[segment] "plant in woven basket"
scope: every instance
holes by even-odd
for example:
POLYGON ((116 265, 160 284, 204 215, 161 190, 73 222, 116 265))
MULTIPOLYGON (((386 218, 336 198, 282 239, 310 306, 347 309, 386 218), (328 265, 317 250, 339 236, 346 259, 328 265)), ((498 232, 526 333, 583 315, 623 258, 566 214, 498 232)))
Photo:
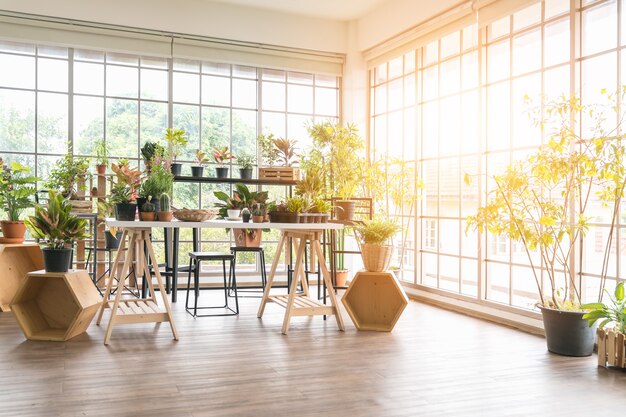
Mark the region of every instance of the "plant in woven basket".
POLYGON ((389 265, 393 251, 393 244, 387 244, 400 229, 399 225, 395 222, 387 219, 375 219, 367 221, 355 226, 355 230, 359 239, 364 266, 368 271, 375 272, 380 272, 386 270, 389 265))

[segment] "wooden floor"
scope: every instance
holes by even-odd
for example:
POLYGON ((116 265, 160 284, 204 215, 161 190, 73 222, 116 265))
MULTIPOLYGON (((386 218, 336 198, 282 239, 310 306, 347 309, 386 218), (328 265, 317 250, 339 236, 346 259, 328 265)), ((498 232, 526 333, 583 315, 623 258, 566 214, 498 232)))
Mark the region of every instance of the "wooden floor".
POLYGON ((0 416, 7 416, 310 416, 557 416, 622 415, 626 384, 626 372, 597 368, 595 358, 565 358, 548 353, 543 338, 411 301, 393 333, 356 332, 345 311, 346 333, 338 332, 334 319, 325 321, 320 317, 294 319, 288 336, 280 335, 283 309, 270 303, 262 320, 255 318, 259 299, 241 299, 241 315, 237 317, 202 318, 194 319, 185 313, 182 302, 173 305, 181 341, 172 340, 169 325, 138 324, 116 327, 109 348, 102 344, 105 329, 92 324, 87 333, 65 343, 26 341, 10 313, 0 313, 0 416))

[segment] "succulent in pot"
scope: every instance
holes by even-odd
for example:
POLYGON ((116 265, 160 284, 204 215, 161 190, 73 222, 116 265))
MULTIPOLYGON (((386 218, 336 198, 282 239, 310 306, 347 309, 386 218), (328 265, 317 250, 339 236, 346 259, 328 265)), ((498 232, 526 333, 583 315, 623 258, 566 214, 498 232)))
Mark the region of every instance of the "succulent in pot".
POLYGON ((0 169, 2 170, 0 174, 0 206, 7 215, 8 219, 0 222, 3 235, 3 240, 8 243, 19 243, 23 242, 26 228, 20 217, 24 210, 35 205, 31 199, 36 193, 36 184, 37 178, 30 174, 30 169, 16 162, 11 163, 8 167, 0 158, 0 169))
POLYGON ((159 198, 159 202, 160 208, 158 212, 157 211, 157 216, 159 221, 171 221, 173 217, 173 212, 171 209, 171 201, 170 196, 166 193, 162 193, 159 198))
POLYGON ((252 221, 255 223, 263 223, 265 219, 266 211, 265 206, 262 204, 255 204, 252 210, 252 221))
POLYGON ((362 223, 355 226, 355 228, 361 248, 361 253, 364 265, 367 271, 374 272, 381 272, 387 270, 389 266, 393 252, 393 245, 390 241, 393 236, 401 230, 396 222, 386 219, 373 219, 362 223))
POLYGON ((149 196, 147 201, 142 205, 142 210, 140 214, 140 219, 143 221, 154 221, 156 218, 156 205, 150 202, 151 196, 149 196))
POLYGON ((71 264, 72 246, 75 241, 87 238, 90 235, 86 232, 87 220, 71 214, 72 206, 67 199, 53 191, 50 191, 48 200, 45 206, 39 204, 35 205, 35 214, 28 217, 25 221, 27 228, 35 238, 43 240, 44 247, 43 251, 45 268, 47 272, 67 272, 71 264))
POLYGON ((191 167, 193 177, 202 177, 205 165, 207 165, 209 161, 206 154, 199 149, 197 149, 195 155, 196 153, 196 160, 195 158, 196 166, 191 167))

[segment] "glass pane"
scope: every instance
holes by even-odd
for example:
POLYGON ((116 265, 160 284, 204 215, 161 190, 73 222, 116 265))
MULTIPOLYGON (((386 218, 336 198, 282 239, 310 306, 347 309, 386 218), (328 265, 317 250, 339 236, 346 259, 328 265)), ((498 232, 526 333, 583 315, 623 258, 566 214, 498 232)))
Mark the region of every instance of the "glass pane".
POLYGON ((338 102, 336 89, 323 88, 315 87, 315 114, 319 115, 332 116, 337 116, 337 102, 338 102))
POLYGON ((196 106, 186 105, 173 105, 173 127, 177 129, 184 129, 187 135, 188 142, 178 159, 186 161, 191 161, 195 159, 195 150, 200 146, 199 133, 200 108, 196 106))
POLYGON ((263 69, 262 74, 262 79, 268 81, 274 81, 285 82, 286 72, 284 71, 267 69, 263 69))
POLYGON ((595 7, 585 10, 582 17, 583 22, 582 45, 583 56, 585 56, 616 47, 617 29, 617 6, 615 0, 599 5, 595 7))
POLYGON ((405 54, 404 57, 404 73, 406 74, 413 73, 415 70, 415 51, 411 51, 411 52, 405 54))
POLYGON ((569 78, 570 76, 570 71, 569 66, 565 65, 544 72, 544 94, 547 98, 551 98, 553 99, 564 94, 569 96, 570 84, 569 78))
POLYGON ((168 60, 163 58, 148 58, 142 57, 141 60, 141 66, 144 67, 163 69, 167 69, 168 67, 168 60))
POLYGON ((85 61, 100 62, 104 62, 104 52, 83 50, 77 49, 74 52, 74 59, 77 60, 85 61))
POLYGON ((508 34, 510 30, 510 18, 511 17, 507 16, 503 18, 494 22, 489 25, 489 30, 488 32, 490 41, 499 38, 508 34))
POLYGON ((403 79, 397 79, 388 83, 388 110, 391 111, 396 110, 402 108, 403 104, 403 99, 402 94, 403 90, 402 88, 403 82, 402 84, 403 79))
POLYGON ((533 109, 528 106, 525 102, 525 97, 530 97, 537 106, 541 101, 541 74, 534 74, 513 80, 513 113, 513 146, 518 147, 537 146, 541 144, 541 129, 535 121, 536 116, 532 114, 533 109))
MULTIPOLYGON (((447 158, 441 160, 439 164, 439 216, 448 217, 459 217, 460 211, 460 185, 459 160, 456 158, 447 158)), ((450 252, 451 248, 445 252, 458 254, 458 229, 454 237, 456 244, 454 251, 450 252)), ((450 238, 441 234, 441 242, 450 238)), ((442 224, 442 231, 444 231, 442 224)))
POLYGON ((488 300, 508 304, 509 300, 509 279, 510 275, 509 266, 507 265, 497 263, 489 262, 486 269, 487 281, 487 290, 486 297, 488 300))
POLYGON ((488 79, 490 83, 503 79, 509 76, 510 59, 509 42, 507 41, 503 41, 488 47, 488 75, 488 79))
MULTIPOLYGON (((425 187, 422 194, 424 197, 422 200, 422 215, 434 216, 438 216, 438 161, 427 160, 423 162, 422 165, 423 174, 422 178, 425 184, 425 187)), ((436 246, 432 248, 436 250, 436 246)))
POLYGON ((221 108, 203 107, 202 110, 202 149, 209 150, 217 146, 230 146, 230 110, 221 108))
POLYGON ((107 110, 106 121, 106 137, 111 151, 111 155, 116 156, 132 158, 138 158, 138 107, 137 102, 133 100, 113 99, 106 99, 107 110))
POLYGON ((460 88, 461 77, 460 68, 460 60, 458 57, 442 63, 440 67, 440 75, 441 79, 440 90, 440 94, 443 96, 458 92, 460 88))
POLYGON ((25 88, 33 89, 35 86, 35 58, 31 57, 5 54, 0 54, 0 86, 8 87, 25 88))
POLYGON ((287 109, 289 112, 302 113, 313 113, 313 87, 307 86, 288 84, 287 91, 288 102, 287 109))
POLYGON ((138 68, 115 66, 108 65, 106 68, 106 86, 107 96, 121 97, 138 98, 138 68))
POLYGON ((328 75, 315 75, 315 86, 332 87, 337 87, 337 77, 328 75))
POLYGON ((262 107, 264 110, 268 110, 285 111, 285 104, 286 100, 285 95, 285 84, 280 83, 266 82, 262 82, 262 107))
POLYGON ((284 113, 266 112, 262 112, 262 133, 265 134, 273 133, 275 136, 282 137, 286 137, 286 117, 284 113))
POLYGON ((461 259, 461 293, 469 296, 478 297, 478 288, 477 284, 478 280, 477 277, 478 273, 477 268, 477 261, 465 259, 461 259))
POLYGON ((159 100, 168 101, 168 73, 164 71, 145 69, 141 69, 141 98, 146 99, 159 100))
POLYGON ((202 62, 202 73, 206 74, 221 75, 230 76, 230 65, 228 64, 202 62))
POLYGON ((200 62, 198 61, 183 59, 174 59, 173 63, 173 67, 174 71, 181 71, 192 72, 196 73, 199 72, 200 66, 200 62))
POLYGON ((168 121, 168 107, 167 103, 158 103, 144 101, 140 103, 140 145, 143 146, 147 141, 160 142, 166 130, 168 121))
POLYGON ((438 150, 439 132, 439 118, 438 103, 434 102, 435 103, 427 103, 423 105, 423 114, 422 118, 423 122, 422 131, 422 136, 423 156, 427 157, 436 155, 438 150))
POLYGON ((541 66, 541 31, 538 29, 513 38, 513 74, 517 75, 533 71, 539 69, 541 66))
POLYGON ((233 79, 232 82, 232 106, 237 107, 255 109, 257 108, 257 81, 233 79))
POLYGON ((74 62, 74 92, 77 93, 99 95, 104 95, 104 66, 100 64, 74 62))
POLYGON ((436 62, 439 60, 438 53, 438 47, 439 49, 438 41, 434 41, 425 46, 424 50, 423 67, 436 62))
POLYGON ((313 80, 314 78, 313 74, 302 73, 296 72, 289 72, 288 75, 288 81, 289 83, 293 83, 311 85, 313 84, 313 80))
POLYGON ((439 154, 442 155, 458 154, 461 149, 461 126, 458 120, 461 120, 461 102, 459 94, 451 97, 441 100, 441 108, 444 116, 440 118, 440 126, 439 137, 440 141, 439 148, 439 154))
POLYGON ((513 15, 513 25, 515 32, 526 27, 539 23, 541 20, 541 9, 542 5, 540 1, 518 12, 513 15))
POLYGON ((120 64, 136 66, 138 65, 138 57, 134 55, 121 54, 117 53, 106 53, 106 62, 110 64, 120 64))
POLYGON ((173 77, 173 99, 175 102, 194 103, 199 103, 200 87, 200 77, 196 74, 180 73, 174 72, 173 77))
POLYGON ((384 63, 379 65, 376 69, 376 84, 378 84, 386 81, 388 77, 387 76, 387 65, 388 64, 384 63))
POLYGON ((565 13, 569 12, 570 0, 544 0, 545 5, 544 8, 545 19, 549 19, 555 16, 565 13))
POLYGON ((104 138, 104 98, 96 97, 74 96, 74 151, 81 155, 94 155, 93 142, 104 138))
POLYGON ((460 32, 455 32, 446 36, 441 39, 441 52, 440 61, 451 56, 459 54, 460 50, 460 32))
POLYGON ((31 92, 0 89, 0 150, 5 151, 30 152, 35 152, 35 93, 31 92))
POLYGON ((462 106, 461 125, 464 127, 461 129, 462 139, 462 148, 464 153, 468 153, 477 152, 481 143, 479 136, 480 116, 481 113, 479 107, 479 94, 476 90, 462 95, 462 106))
POLYGON ((311 139, 310 139, 306 130, 306 126, 311 123, 311 118, 307 116, 295 115, 288 114, 287 117, 287 138, 297 141, 296 150, 297 153, 301 153, 305 149, 309 149, 311 139))
POLYGON ((423 100, 427 100, 432 99, 438 96, 438 67, 434 66, 427 69, 423 71, 423 79, 422 94, 423 100))
POLYGON ((412 74, 404 77, 404 86, 403 90, 404 96, 404 106, 413 106, 415 103, 416 94, 415 89, 415 76, 416 75, 412 74))
POLYGON ((478 86, 479 79, 478 64, 478 52, 475 51, 470 53, 462 55, 462 82, 464 90, 476 87, 478 86))
POLYGON ((536 304, 539 297, 536 281, 532 269, 520 267, 512 267, 512 298, 511 302, 513 306, 515 306, 531 310, 534 309, 534 305, 536 304))
POLYGON ((257 125, 257 112, 248 110, 233 110, 232 115, 232 149, 235 156, 242 153, 254 153, 256 149, 257 125))
POLYGON ((509 127, 510 112, 509 101, 509 87, 507 82, 494 85, 488 88, 487 101, 487 142, 489 150, 500 149, 504 149, 510 146, 509 138, 510 134, 509 127))
POLYGON ((561 63, 569 60, 570 50, 570 38, 569 19, 564 19, 545 26, 544 60, 544 66, 549 66, 561 63))
POLYGON ((51 91, 66 92, 68 91, 68 62, 64 60, 48 59, 38 58, 37 81, 37 85, 38 89, 51 91))
POLYGON ((230 78, 211 76, 202 76, 202 103, 204 104, 224 106, 230 106, 230 88, 231 90, 230 78))
POLYGON ((38 93, 37 114, 37 138, 38 136, 37 149, 37 153, 55 153, 62 154, 67 152, 68 130, 68 96, 65 94, 43 93, 38 93))
POLYGON ((422 256, 422 273, 421 277, 422 279, 422 284, 428 286, 437 288, 437 255, 425 253, 422 256))
POLYGON ((389 61, 388 66, 389 64, 388 71, 388 78, 391 79, 396 78, 401 75, 402 75, 403 71, 403 67, 402 56, 401 56, 389 61))
MULTIPOLYGON (((439 288, 457 293, 459 292, 459 259, 455 257, 444 256, 440 256, 439 261, 439 288)), ((442 227, 442 236, 444 232, 442 227)))
POLYGON ((477 41, 478 37, 477 28, 475 24, 470 26, 463 29, 462 34, 463 49, 464 51, 468 50, 477 46, 477 41))
MULTIPOLYGON (((479 174, 478 157, 466 157, 461 160, 460 176, 461 204, 461 217, 466 217, 475 213, 478 208, 479 196, 479 187, 480 181, 479 174), (474 179, 469 186, 461 180, 465 175, 469 175, 474 179)), ((475 232, 465 232, 465 225, 463 225, 463 231, 468 237, 475 236, 468 241, 463 241, 464 249, 463 255, 470 256, 477 256, 476 247, 477 242, 475 232)))

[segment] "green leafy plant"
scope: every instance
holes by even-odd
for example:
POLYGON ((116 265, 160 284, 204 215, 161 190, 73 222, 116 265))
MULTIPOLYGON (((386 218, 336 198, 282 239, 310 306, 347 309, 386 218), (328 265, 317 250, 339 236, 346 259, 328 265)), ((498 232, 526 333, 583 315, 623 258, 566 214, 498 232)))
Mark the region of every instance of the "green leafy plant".
POLYGON ((305 213, 311 210, 311 201, 306 198, 302 197, 293 197, 287 199, 285 203, 285 207, 287 212, 294 213, 305 213))
POLYGON ((266 207, 262 204, 257 204, 259 203, 255 204, 252 210, 252 215, 255 216, 265 216, 266 212, 266 207))
POLYGON ((150 172, 145 180, 141 184, 139 196, 146 199, 149 196, 159 196, 163 193, 170 192, 173 185, 173 176, 170 170, 167 170, 162 164, 154 164, 152 167, 150 172))
POLYGON ((594 325, 598 320, 602 319, 597 328, 603 329, 607 324, 614 324, 617 331, 626 334, 626 302, 624 290, 624 282, 619 282, 616 286, 613 297, 609 292, 605 290, 611 300, 611 304, 609 305, 602 303, 590 303, 582 305, 581 308, 585 310, 590 310, 582 318, 587 319, 590 327, 594 325))
POLYGON ((19 221, 21 215, 24 210, 35 205, 31 199, 36 193, 36 182, 38 179, 34 176, 30 175, 30 168, 23 166, 16 162, 12 162, 10 166, 5 165, 1 158, 0 161, 0 166, 2 170, 0 177, 0 207, 6 212, 9 221, 19 221))
POLYGON ((110 152, 107 144, 105 140, 103 139, 94 142, 94 152, 96 156, 96 165, 108 165, 108 160, 109 160, 108 156, 110 152))
POLYGON ((152 161, 156 157, 163 157, 165 153, 165 149, 159 143, 153 142, 146 142, 141 149, 141 153, 143 157, 146 161, 152 161))
POLYGON ((195 155, 196 155, 195 161, 198 166, 204 166, 208 164, 209 160, 206 153, 201 151, 200 149, 196 149, 195 155))
POLYGON ((256 159, 254 155, 246 153, 241 153, 236 157, 237 161, 237 163, 240 167, 242 169, 248 169, 253 168, 254 164, 256 161, 256 159))
POLYGON ((44 240, 46 247, 50 249, 62 249, 71 247, 72 243, 77 240, 85 239, 90 235, 86 232, 87 220, 71 214, 72 206, 62 195, 50 190, 48 200, 45 207, 39 204, 35 205, 35 214, 28 217, 25 221, 26 225, 33 237, 44 240))
POLYGON ((232 154, 227 146, 223 146, 225 147, 214 147, 212 153, 212 155, 214 159, 219 166, 224 166, 225 163, 230 160, 235 158, 232 154))
POLYGON ((171 200, 170 196, 166 193, 162 193, 159 199, 160 209, 161 212, 167 212, 171 211, 171 200))
POLYGON ((255 204, 266 204, 268 197, 268 191, 262 191, 258 192, 254 191, 250 191, 246 185, 238 182, 235 186, 232 197, 222 191, 215 191, 214 195, 220 202, 216 203, 215 207, 219 208, 219 215, 224 218, 227 217, 227 210, 236 209, 245 209, 243 208, 253 209, 255 204))
POLYGON ((312 200, 312 206, 311 211, 317 213, 328 213, 331 211, 332 207, 331 203, 327 200, 320 198, 316 198, 312 200))
POLYGON ((323 195, 324 187, 324 177, 321 168, 316 166, 310 166, 305 169, 303 178, 296 183, 295 190, 296 195, 312 198, 323 195))
POLYGON ((176 161, 181 152, 184 147, 188 142, 185 131, 181 129, 175 129, 167 128, 164 138, 168 144, 169 152, 171 156, 173 161, 176 161))
POLYGON ((396 234, 401 230, 400 226, 394 221, 386 219, 373 219, 362 223, 355 226, 355 228, 362 244, 383 245, 396 234))
POLYGON ((122 160, 117 164, 111 164, 111 168, 116 176, 116 180, 115 184, 112 188, 112 201, 117 204, 127 204, 137 199, 137 191, 141 183, 141 171, 135 168, 131 168, 127 160, 122 160))
POLYGON ((86 189, 85 180, 88 174, 89 162, 88 158, 75 157, 67 153, 54 167, 51 171, 45 185, 49 189, 55 191, 59 191, 62 195, 71 199, 75 198, 77 191, 83 191, 86 189))
POLYGON ((275 147, 278 151, 278 161, 281 165, 289 167, 295 162, 294 160, 297 156, 296 151, 296 147, 297 141, 284 138, 276 138, 272 140, 275 147))
POLYGON ((262 159, 264 164, 268 166, 274 166, 279 158, 279 151, 276 147, 274 143, 276 137, 271 133, 266 134, 262 134, 258 135, 257 140, 262 159))

